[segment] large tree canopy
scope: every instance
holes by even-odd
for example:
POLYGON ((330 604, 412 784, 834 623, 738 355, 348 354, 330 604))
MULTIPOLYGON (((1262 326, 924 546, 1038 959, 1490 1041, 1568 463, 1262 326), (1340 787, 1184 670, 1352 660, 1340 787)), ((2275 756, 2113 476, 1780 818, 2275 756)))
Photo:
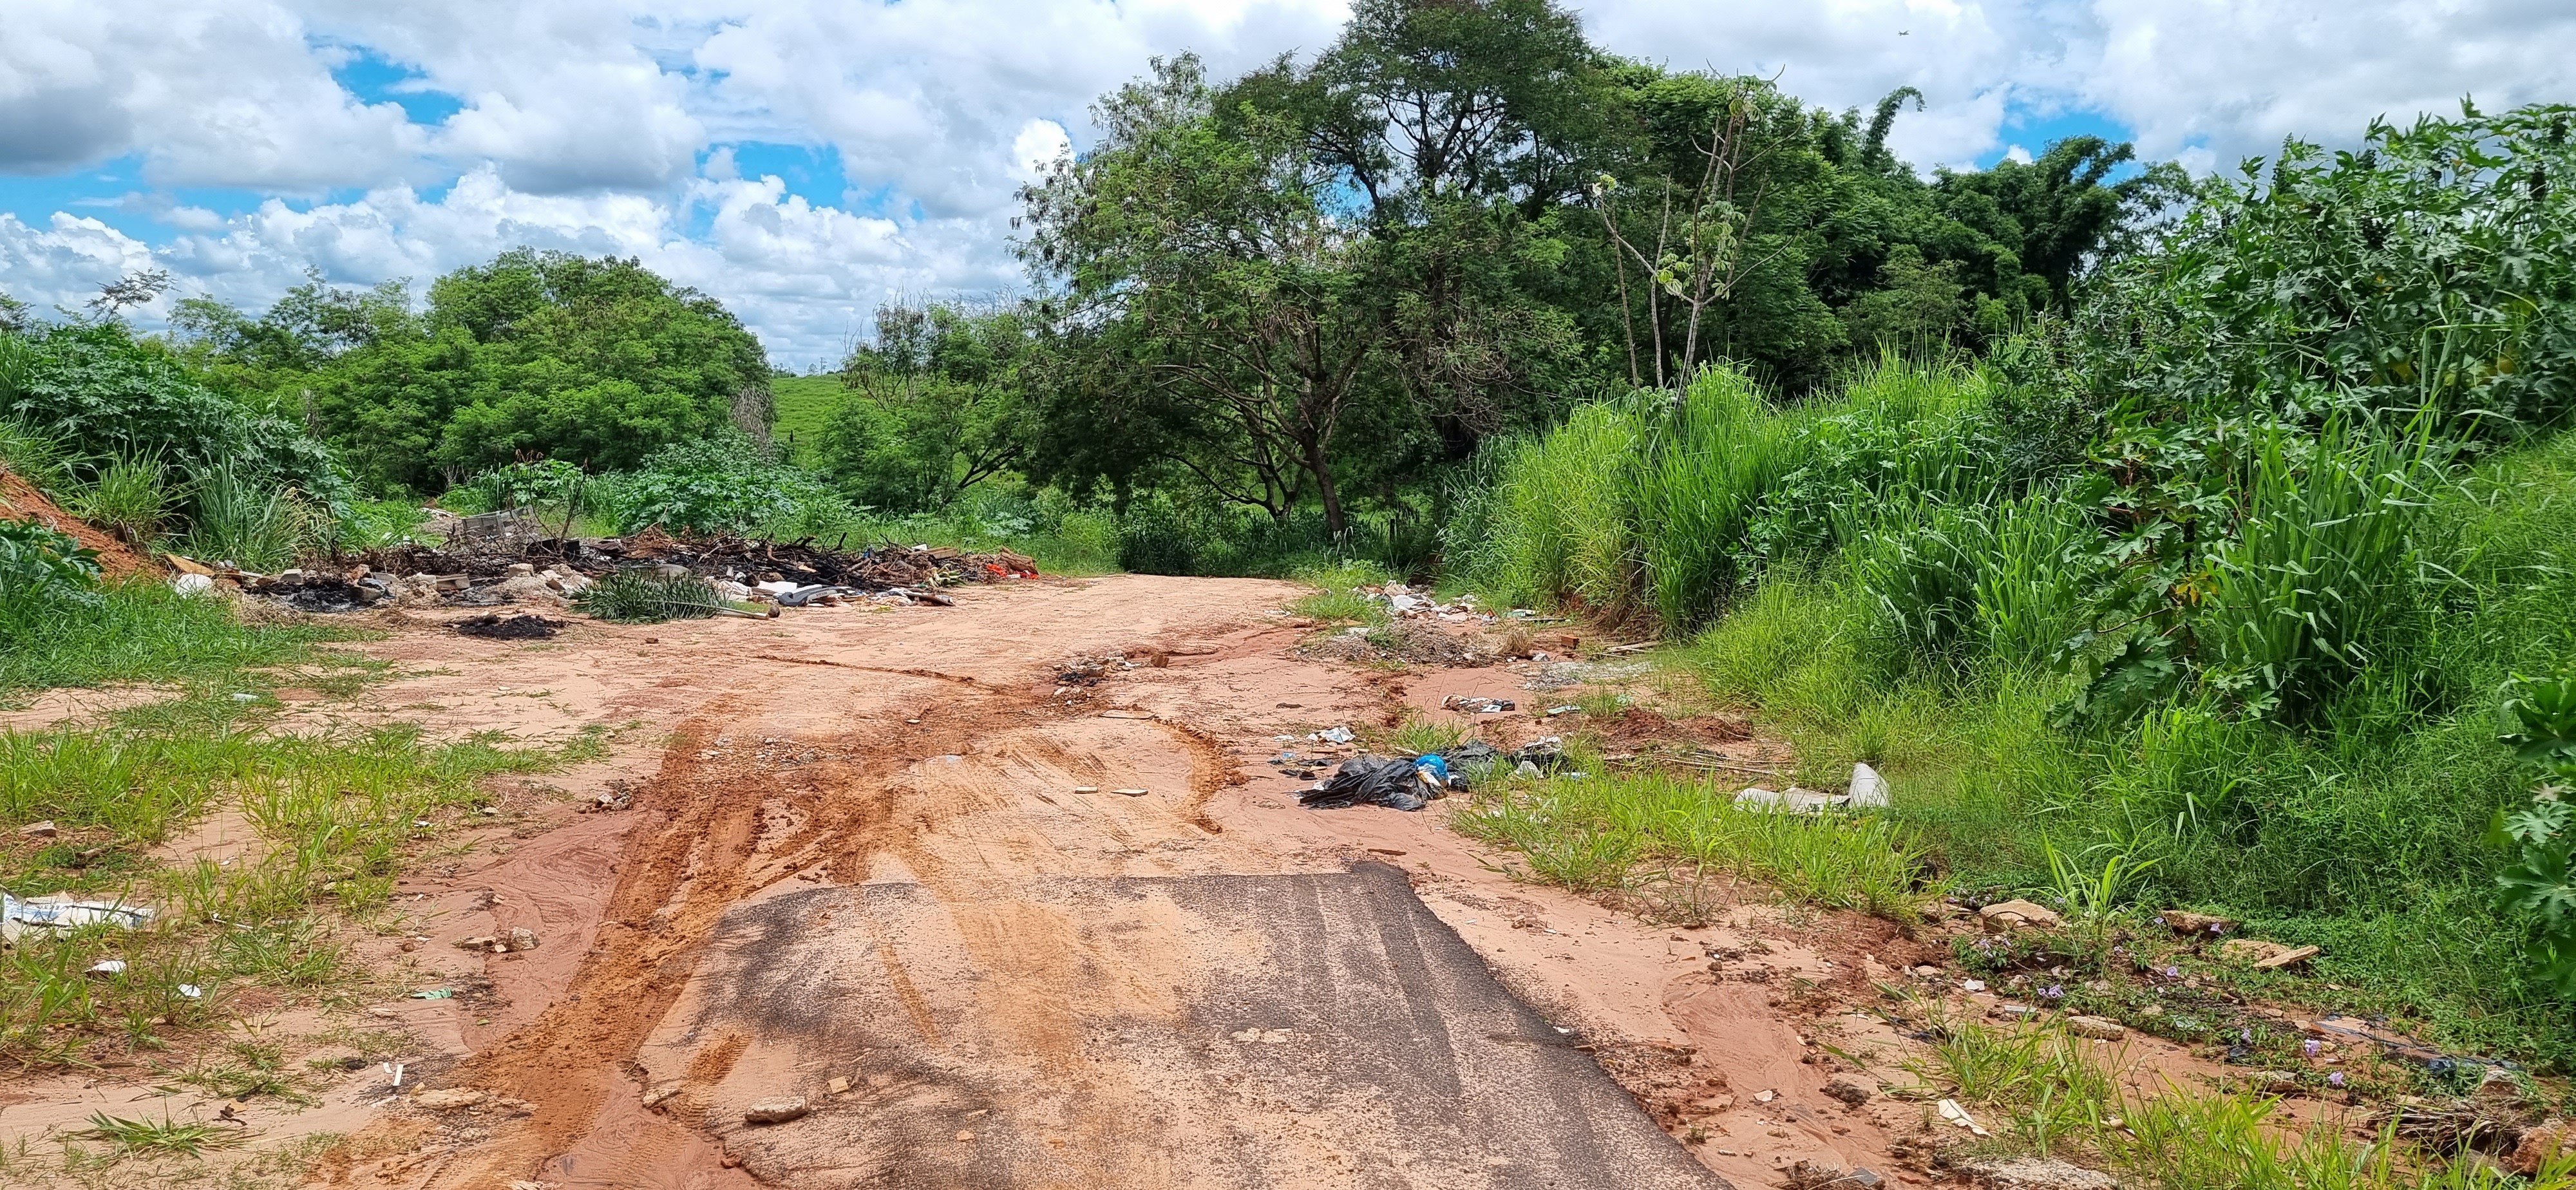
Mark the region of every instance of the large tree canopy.
POLYGON ((1953 343, 1976 346, 2042 311, 2062 310, 2102 249, 2171 185, 2161 168, 2115 180, 2130 146, 2072 137, 2030 162, 1922 177, 1887 150, 1887 137, 1914 93, 1899 90, 1869 112, 1810 109, 1763 79, 1685 72, 1621 60, 1588 44, 1573 14, 1548 0, 1360 0, 1339 39, 1308 60, 1288 55, 1230 81, 1208 80, 1194 57, 1166 63, 1097 106, 1100 143, 1025 192, 1022 251, 1046 293, 1047 386, 1031 465, 1049 479, 1129 487, 1168 476, 1280 517, 1311 501, 1338 531, 1350 488, 1385 496, 1490 434, 1550 425, 1572 403, 1629 387, 1675 387, 1720 358, 1745 365, 1788 394, 1803 391, 1864 354, 1953 343))
POLYGON ((704 437, 733 421, 738 403, 764 408, 767 360, 757 340, 717 301, 655 275, 635 261, 519 249, 437 279, 425 310, 416 312, 399 282, 360 294, 308 282, 256 319, 203 298, 186 303, 180 319, 215 369, 301 413, 371 488, 434 490, 492 465, 539 458, 559 459, 593 469, 628 468, 662 445, 704 437))

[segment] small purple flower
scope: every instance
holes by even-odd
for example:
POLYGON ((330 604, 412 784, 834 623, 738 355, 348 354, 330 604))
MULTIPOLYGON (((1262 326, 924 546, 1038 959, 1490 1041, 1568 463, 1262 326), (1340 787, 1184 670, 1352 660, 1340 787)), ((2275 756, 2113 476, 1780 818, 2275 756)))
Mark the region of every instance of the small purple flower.
POLYGON ((2247 1044, 2251 1044, 2253 1040, 2251 1029, 2247 1026, 2240 1029, 2240 1042, 2247 1044))
POLYGON ((2039 992, 2041 996, 2052 999, 2062 998, 2064 993, 2061 985, 2053 984, 2039 992))
POLYGON ((2320 1041, 2315 1039, 2309 1039, 2302 1042, 2302 1051, 2305 1056, 2313 1058, 2321 1052, 2322 1045, 2320 1041))
POLYGON ((2178 965, 2170 965, 2163 971, 2166 978, 2181 978, 2182 972, 2178 965))
POLYGON ((2219 934, 2224 933, 2225 927, 2223 923, 2212 923, 2209 927, 2209 931, 2214 934, 2219 934))
POLYGON ((2340 1088, 2344 1085, 2344 1074, 2339 1071, 2330 1073, 2327 1077, 2327 1081, 2329 1085, 2340 1088))

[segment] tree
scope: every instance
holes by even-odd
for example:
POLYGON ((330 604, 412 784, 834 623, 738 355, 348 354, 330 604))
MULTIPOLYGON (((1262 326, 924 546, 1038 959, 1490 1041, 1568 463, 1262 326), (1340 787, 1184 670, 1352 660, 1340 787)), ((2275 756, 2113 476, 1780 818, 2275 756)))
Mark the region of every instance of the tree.
POLYGON ((630 467, 662 445, 700 438, 735 423, 737 408, 761 411, 770 369, 758 342, 715 300, 650 273, 638 261, 519 249, 437 279, 425 310, 414 311, 407 283, 393 280, 367 290, 336 289, 314 274, 256 319, 206 297, 184 300, 174 317, 203 366, 283 414, 302 417, 338 449, 357 477, 376 490, 437 490, 493 465, 551 457, 597 470, 630 467))
POLYGON ((973 486, 1020 464, 1027 452, 1033 415, 1026 374, 1036 347, 1027 313, 1015 305, 974 310, 954 302, 879 307, 874 340, 851 350, 840 373, 849 396, 835 408, 816 447, 824 470, 863 504, 907 512, 943 507, 973 486))
POLYGON ((1334 470, 1335 435, 1365 386, 1386 339, 1385 297, 1366 283, 1363 231, 1335 215, 1332 175, 1313 168, 1298 126, 1247 110, 1237 120, 1219 121, 1199 61, 1184 55, 1102 102, 1094 116, 1106 133, 1100 147, 1082 161, 1064 161, 1042 182, 1026 189, 1023 254, 1042 275, 1062 286, 1058 317, 1072 329, 1068 339, 1133 360, 1142 390, 1107 398, 1145 403, 1142 418, 1174 431, 1153 439, 1162 459, 1187 470, 1220 496, 1286 516, 1310 485, 1334 533, 1348 524, 1334 470))

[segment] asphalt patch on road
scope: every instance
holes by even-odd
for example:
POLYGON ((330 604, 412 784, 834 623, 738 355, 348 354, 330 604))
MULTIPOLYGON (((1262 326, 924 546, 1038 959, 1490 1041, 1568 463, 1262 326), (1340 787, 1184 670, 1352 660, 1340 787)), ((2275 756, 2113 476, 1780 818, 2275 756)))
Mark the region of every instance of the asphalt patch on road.
POLYGON ((1641 1111, 1569 1034, 1511 995, 1470 946, 1420 902, 1400 869, 1373 862, 1330 874, 1004 879, 965 884, 874 883, 777 895, 731 909, 680 1006, 644 1048, 648 1072, 677 1081, 709 1039, 748 1037, 748 1048, 715 1083, 690 1093, 731 1158, 765 1182, 792 1187, 1306 1186, 1728 1189, 1641 1111), (806 1096, 812 1111, 791 1123, 755 1127, 740 1119, 747 1104, 788 1094, 806 1096))

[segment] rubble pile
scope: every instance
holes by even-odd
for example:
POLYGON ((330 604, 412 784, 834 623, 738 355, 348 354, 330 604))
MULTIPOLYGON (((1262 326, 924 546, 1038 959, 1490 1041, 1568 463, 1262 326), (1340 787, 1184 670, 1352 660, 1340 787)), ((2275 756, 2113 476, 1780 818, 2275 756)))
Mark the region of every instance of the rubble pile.
POLYGON ((366 551, 348 559, 265 575, 173 557, 188 591, 228 587, 308 612, 345 612, 385 604, 416 606, 565 605, 595 580, 624 569, 651 567, 667 578, 693 574, 709 579, 725 598, 790 607, 838 604, 858 597, 903 604, 952 602, 936 588, 968 582, 990 582, 1037 577, 1034 560, 1007 550, 973 554, 950 547, 882 545, 850 550, 826 548, 807 540, 784 544, 729 536, 675 537, 656 528, 628 537, 539 537, 523 531, 464 532, 438 545, 407 543, 366 551))

